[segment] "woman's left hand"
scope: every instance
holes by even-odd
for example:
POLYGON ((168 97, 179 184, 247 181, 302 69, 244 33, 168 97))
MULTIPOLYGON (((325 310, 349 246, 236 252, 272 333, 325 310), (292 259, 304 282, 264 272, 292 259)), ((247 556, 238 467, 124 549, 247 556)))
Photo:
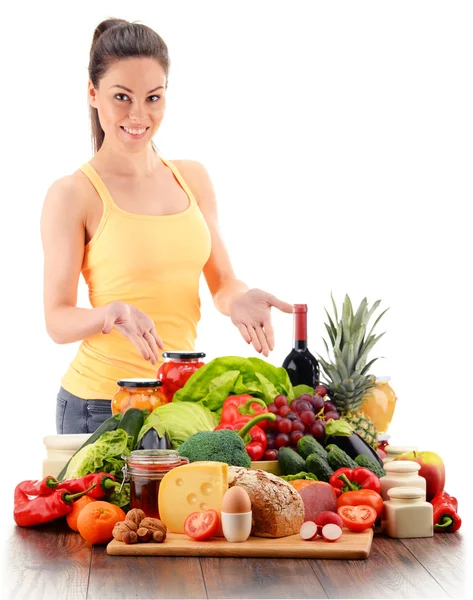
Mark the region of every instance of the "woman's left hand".
POLYGON ((292 313, 293 309, 291 304, 281 301, 271 294, 259 289, 250 289, 242 295, 235 299, 230 306, 230 317, 233 323, 239 330, 242 336, 247 343, 252 343, 256 351, 268 357, 270 351, 274 350, 274 333, 270 317, 270 310, 272 306, 286 313, 292 313))

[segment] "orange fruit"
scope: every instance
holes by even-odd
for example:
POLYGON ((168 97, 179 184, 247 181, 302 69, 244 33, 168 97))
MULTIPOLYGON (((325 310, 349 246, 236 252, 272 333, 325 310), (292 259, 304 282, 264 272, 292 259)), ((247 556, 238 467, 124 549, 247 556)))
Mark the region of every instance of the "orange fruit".
POLYGON ((96 501, 86 505, 80 512, 77 521, 78 530, 82 537, 93 545, 106 544, 111 541, 113 537, 112 532, 116 522, 125 520, 126 516, 125 512, 117 506, 105 501, 96 501))
POLYGON ((86 495, 80 498, 73 503, 73 507, 71 512, 66 515, 66 519, 67 523, 71 529, 78 532, 77 521, 79 514, 85 506, 96 500, 86 495))

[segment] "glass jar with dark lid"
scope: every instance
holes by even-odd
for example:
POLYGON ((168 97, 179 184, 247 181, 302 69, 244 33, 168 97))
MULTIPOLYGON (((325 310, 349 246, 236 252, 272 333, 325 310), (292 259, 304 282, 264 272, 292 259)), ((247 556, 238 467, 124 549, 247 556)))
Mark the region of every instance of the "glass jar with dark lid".
POLYGON ((161 381, 163 385, 162 390, 168 402, 171 402, 175 393, 184 386, 188 379, 201 367, 205 364, 202 359, 206 356, 204 352, 180 351, 167 351, 162 353, 162 356, 165 360, 160 366, 157 373, 157 379, 161 381))
POLYGON ((142 509, 148 517, 160 518, 159 513, 158 499, 160 483, 165 474, 174 468, 189 463, 189 458, 179 456, 178 452, 174 450, 161 450, 153 449, 151 450, 136 450, 131 452, 130 455, 122 457, 125 462, 123 469, 124 481, 129 481, 130 485, 130 507, 142 509))
POLYGON ((129 408, 138 408, 152 412, 156 407, 168 403, 162 389, 162 382, 157 379, 141 378, 126 378, 118 381, 117 384, 119 388, 112 400, 111 409, 112 407, 112 414, 119 413, 123 414, 129 408))

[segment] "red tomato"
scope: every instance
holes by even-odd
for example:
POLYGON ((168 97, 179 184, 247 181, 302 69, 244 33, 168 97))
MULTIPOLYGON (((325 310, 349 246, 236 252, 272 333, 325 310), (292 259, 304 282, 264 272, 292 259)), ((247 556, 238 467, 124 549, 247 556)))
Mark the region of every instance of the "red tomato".
POLYGON ((194 540, 201 541, 208 539, 216 533, 219 525, 219 516, 217 512, 211 508, 203 512, 195 512, 189 515, 186 520, 184 525, 185 533, 194 540))
POLYGON ((380 517, 381 515, 384 503, 382 497, 375 491, 367 489, 360 489, 362 490, 350 491, 341 494, 337 501, 338 508, 339 507, 347 505, 351 506, 364 505, 372 506, 380 517))
POLYGON ((375 523, 377 516, 376 510, 372 507, 367 505, 352 506, 346 505, 338 508, 338 514, 341 518, 345 526, 352 531, 356 532, 360 532, 365 530, 372 526, 375 523))

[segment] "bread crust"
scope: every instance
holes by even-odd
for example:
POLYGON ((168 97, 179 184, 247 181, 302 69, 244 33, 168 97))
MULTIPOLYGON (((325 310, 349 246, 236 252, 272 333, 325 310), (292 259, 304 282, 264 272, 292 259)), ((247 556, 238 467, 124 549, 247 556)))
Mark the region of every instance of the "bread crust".
POLYGON ((304 521, 304 505, 301 497, 294 487, 279 477, 260 469, 251 469, 229 466, 229 487, 236 485, 243 487, 248 493, 252 506, 252 515, 253 523, 251 535, 258 537, 278 538, 298 533, 304 521))

